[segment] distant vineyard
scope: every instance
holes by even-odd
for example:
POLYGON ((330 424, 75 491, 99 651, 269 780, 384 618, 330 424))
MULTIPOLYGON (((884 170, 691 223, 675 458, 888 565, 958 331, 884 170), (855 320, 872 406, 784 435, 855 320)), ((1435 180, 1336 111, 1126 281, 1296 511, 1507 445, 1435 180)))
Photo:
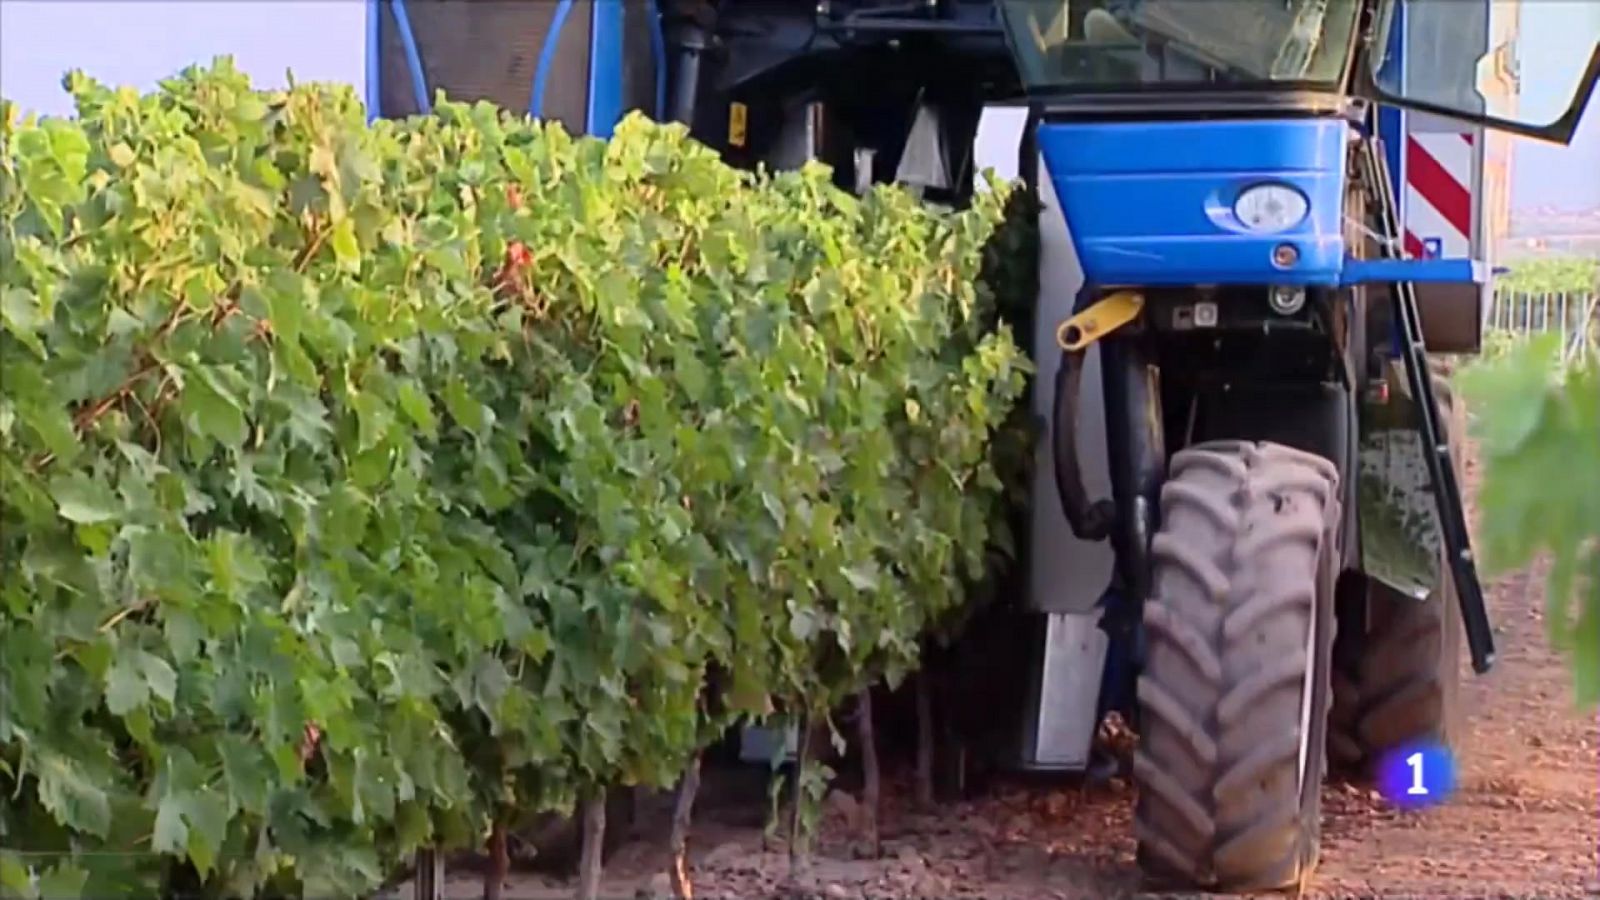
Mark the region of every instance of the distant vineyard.
POLYGON ((1600 359, 1600 292, 1519 292, 1501 288, 1496 290, 1486 317, 1486 327, 1489 355, 1496 355, 1535 336, 1551 335, 1564 363, 1582 365, 1600 359))
POLYGON ((1497 279, 1496 290, 1518 294, 1600 293, 1600 259, 1577 257, 1556 257, 1519 262, 1511 266, 1509 272, 1497 279))

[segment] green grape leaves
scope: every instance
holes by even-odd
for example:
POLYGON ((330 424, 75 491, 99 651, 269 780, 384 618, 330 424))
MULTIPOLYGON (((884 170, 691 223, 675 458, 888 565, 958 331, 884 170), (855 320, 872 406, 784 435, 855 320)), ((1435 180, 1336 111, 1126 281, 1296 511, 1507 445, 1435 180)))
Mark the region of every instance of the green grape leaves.
POLYGON ((604 142, 480 105, 440 102, 435 116, 369 123, 352 90, 317 84, 260 93, 224 58, 142 95, 69 75, 77 119, 5 119, 0 184, 0 637, 8 702, 0 708, 0 790, 19 799, 0 824, 27 854, 158 854, 178 868, 130 862, 116 872, 32 855, 0 857, 14 890, 171 880, 215 894, 355 894, 373 888, 422 842, 479 842, 492 818, 559 809, 600 786, 673 783, 689 757, 741 717, 824 710, 873 681, 914 668, 922 637, 957 623, 996 546, 1009 544, 1027 368, 1004 287, 990 287, 996 233, 1012 209, 1003 187, 961 211, 932 208, 890 187, 859 198, 836 189, 824 168, 760 175, 735 171, 680 129, 630 117, 604 142))
POLYGON ((1484 561, 1493 572, 1516 570, 1547 554, 1550 560, 1545 617, 1552 641, 1571 655, 1578 701, 1589 706, 1600 701, 1600 464, 1600 372, 1600 365, 1563 367, 1558 339, 1544 336, 1465 370, 1459 377, 1484 457, 1485 473, 1479 500, 1483 511, 1480 523, 1484 561))

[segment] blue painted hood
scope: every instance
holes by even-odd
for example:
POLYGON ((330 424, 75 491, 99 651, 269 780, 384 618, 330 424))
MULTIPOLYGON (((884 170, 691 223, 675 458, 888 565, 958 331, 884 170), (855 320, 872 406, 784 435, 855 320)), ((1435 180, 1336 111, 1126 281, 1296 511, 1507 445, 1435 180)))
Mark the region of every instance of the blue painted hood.
POLYGON ((1099 286, 1173 286, 1207 284, 1261 284, 1338 285, 1344 257, 1342 219, 1349 129, 1344 121, 1323 119, 1241 120, 1117 123, 1045 122, 1039 126, 1038 143, 1048 177, 1054 186, 1087 281, 1099 286), (1252 234, 1233 214, 1234 201, 1244 189, 1266 181, 1293 186, 1308 200, 1308 213, 1300 223, 1278 234, 1252 234), (1272 262, 1275 247, 1291 243, 1300 254, 1296 264, 1281 268, 1272 262))

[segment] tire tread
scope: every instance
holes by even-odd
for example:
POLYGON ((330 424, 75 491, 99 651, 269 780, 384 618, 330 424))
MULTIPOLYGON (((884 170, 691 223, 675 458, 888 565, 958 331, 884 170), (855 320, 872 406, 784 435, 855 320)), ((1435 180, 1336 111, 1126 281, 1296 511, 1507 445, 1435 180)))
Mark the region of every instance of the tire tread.
MULTIPOLYGON (((1346 775, 1359 776, 1387 752, 1412 742, 1429 741, 1452 745, 1458 734, 1460 711, 1456 700, 1462 633, 1458 603, 1448 568, 1441 559, 1439 584, 1427 599, 1419 601, 1374 584, 1368 588, 1366 636, 1350 634, 1347 639, 1359 644, 1354 653, 1340 654, 1334 676, 1333 710, 1330 715, 1328 750, 1330 758, 1346 775)), ((1434 357, 1430 360, 1431 378, 1459 484, 1465 482, 1462 435, 1465 429, 1464 409, 1455 402, 1446 361, 1434 357)))
MULTIPOLYGON (((1338 473, 1328 460, 1280 445, 1230 441, 1201 444, 1177 453, 1161 497, 1162 527, 1152 542, 1154 595, 1145 606, 1149 661, 1138 685, 1143 725, 1133 773, 1140 790, 1135 826, 1140 861, 1148 879, 1193 888, 1245 891, 1292 888, 1315 861, 1319 829, 1305 826, 1298 780, 1300 694, 1305 680, 1318 671, 1305 650, 1305 633, 1318 619, 1318 603, 1331 604, 1318 590, 1339 519, 1338 473), (1286 732, 1284 715, 1290 708, 1296 720, 1286 732)), ((1308 751, 1306 777, 1321 779, 1321 747, 1308 751)), ((1327 657, 1330 635, 1323 633, 1319 659, 1327 657)))

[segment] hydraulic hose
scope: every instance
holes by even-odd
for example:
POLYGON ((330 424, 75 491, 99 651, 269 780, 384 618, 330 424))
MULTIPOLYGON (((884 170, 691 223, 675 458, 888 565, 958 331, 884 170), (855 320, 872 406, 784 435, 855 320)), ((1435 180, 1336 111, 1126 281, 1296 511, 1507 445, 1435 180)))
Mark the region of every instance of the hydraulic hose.
POLYGON ((1105 498, 1091 503, 1082 479, 1078 459, 1076 424, 1077 401, 1085 352, 1063 351, 1055 380, 1052 431, 1053 435, 1052 450, 1055 477, 1062 510, 1074 535, 1082 540, 1101 541, 1109 536, 1116 517, 1115 505, 1105 498))
POLYGON ((662 121, 666 115, 667 103, 667 81, 668 75, 667 52, 662 14, 658 0, 650 0, 649 9, 650 35, 654 60, 655 82, 655 110, 653 116, 657 121, 662 121))
POLYGON ((529 115, 534 118, 542 118, 543 101, 548 82, 550 71, 553 66, 561 34, 573 5, 573 0, 560 0, 551 22, 550 29, 546 35, 536 69, 529 104, 529 115))
POLYGON ((692 126, 698 97, 701 56, 705 47, 704 36, 696 25, 685 25, 679 46, 677 78, 675 83, 669 118, 673 121, 692 126))
POLYGON ((404 0, 391 0, 391 5, 411 78, 415 102, 419 111, 424 114, 431 114, 431 104, 424 70, 404 0))

